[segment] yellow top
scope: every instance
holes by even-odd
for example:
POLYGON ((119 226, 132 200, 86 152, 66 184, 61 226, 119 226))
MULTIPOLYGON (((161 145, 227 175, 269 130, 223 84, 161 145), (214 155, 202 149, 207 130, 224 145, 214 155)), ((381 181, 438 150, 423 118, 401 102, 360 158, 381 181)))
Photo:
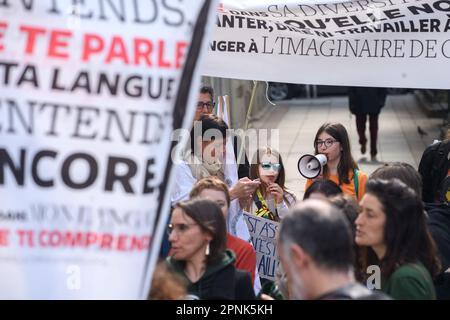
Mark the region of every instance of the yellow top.
MULTIPOLYGON (((365 185, 368 179, 368 175, 360 170, 358 170, 358 196, 356 196, 355 191, 355 189, 353 177, 353 171, 349 172, 350 179, 350 183, 348 184, 344 184, 339 185, 339 183, 338 175, 329 175, 328 180, 330 180, 338 184, 344 193, 350 195, 354 197, 359 201, 361 200, 365 192, 365 185)), ((305 186, 305 190, 315 181, 311 179, 308 179, 305 186)))

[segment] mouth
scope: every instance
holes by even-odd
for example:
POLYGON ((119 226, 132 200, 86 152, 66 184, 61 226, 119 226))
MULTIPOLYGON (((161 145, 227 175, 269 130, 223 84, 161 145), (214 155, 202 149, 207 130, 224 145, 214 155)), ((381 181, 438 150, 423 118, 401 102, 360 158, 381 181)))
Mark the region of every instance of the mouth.
POLYGON ((356 230, 355 234, 357 238, 358 237, 362 237, 364 234, 365 233, 360 230, 356 230))

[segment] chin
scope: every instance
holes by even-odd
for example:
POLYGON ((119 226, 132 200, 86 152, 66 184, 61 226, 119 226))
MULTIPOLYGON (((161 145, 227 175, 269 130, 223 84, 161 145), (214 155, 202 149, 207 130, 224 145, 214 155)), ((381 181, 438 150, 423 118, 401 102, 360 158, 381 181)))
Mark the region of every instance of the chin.
POLYGON ((183 255, 179 253, 175 253, 173 254, 172 255, 172 256, 174 259, 182 261, 185 260, 186 257, 183 255))
POLYGON ((355 238, 355 243, 359 246, 363 246, 367 245, 364 240, 358 237, 355 238))

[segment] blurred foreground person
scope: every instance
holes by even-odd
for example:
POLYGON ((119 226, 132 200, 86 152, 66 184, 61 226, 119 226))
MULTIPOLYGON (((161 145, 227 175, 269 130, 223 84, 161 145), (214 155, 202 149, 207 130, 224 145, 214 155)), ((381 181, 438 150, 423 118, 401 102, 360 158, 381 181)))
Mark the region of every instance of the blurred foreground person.
POLYGON ((368 266, 378 265, 381 273, 381 290, 388 294, 395 299, 436 299, 435 289, 433 283, 433 278, 440 272, 440 265, 435 244, 429 233, 426 223, 426 218, 421 199, 413 190, 397 179, 387 180, 369 179, 366 185, 366 192, 360 204, 362 209, 356 221, 356 235, 355 240, 358 245, 367 248, 367 252, 362 258, 361 270, 366 270, 368 266))
POLYGON ((218 205, 214 201, 203 199, 196 199, 190 201, 177 203, 173 211, 171 220, 168 226, 169 240, 172 245, 172 255, 166 259, 169 268, 184 277, 188 284, 187 291, 192 299, 216 299, 235 300, 255 299, 250 273, 237 270, 233 265, 235 258, 234 253, 226 249, 226 225, 224 216, 218 205))
POLYGON ((290 285, 292 299, 343 300, 369 300, 388 299, 383 293, 373 292, 356 282, 353 273, 353 247, 350 227, 341 211, 336 207, 325 201, 310 199, 301 203, 292 210, 282 221, 279 238, 280 257, 282 265, 287 274, 290 285))
POLYGON ((178 300, 186 298, 187 290, 186 291, 187 282, 183 280, 183 278, 168 269, 168 268, 163 262, 157 263, 157 265, 153 274, 152 284, 149 295, 148 299, 153 300, 178 300))

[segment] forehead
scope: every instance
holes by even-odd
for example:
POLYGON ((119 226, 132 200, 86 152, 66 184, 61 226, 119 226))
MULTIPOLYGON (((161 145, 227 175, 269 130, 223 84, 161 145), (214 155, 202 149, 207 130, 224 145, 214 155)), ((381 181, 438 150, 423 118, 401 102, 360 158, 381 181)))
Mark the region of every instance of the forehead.
POLYGON ((261 163, 265 162, 274 163, 278 163, 279 161, 278 157, 274 156, 276 155, 270 154, 271 155, 267 154, 263 154, 260 161, 261 161, 261 163))
POLYGON ((184 223, 188 224, 195 223, 195 221, 187 215, 184 212, 181 208, 175 208, 172 213, 171 223, 184 223))
POLYGON ((325 140, 330 139, 334 140, 334 137, 329 134, 328 133, 324 131, 324 133, 323 131, 320 135, 319 133, 318 139, 321 140, 325 140))
POLYGON ((366 193, 363 197, 361 201, 361 206, 368 208, 369 208, 374 211, 378 211, 383 212, 383 207, 381 203, 375 195, 368 193, 366 193))
POLYGON ((206 102, 211 101, 212 99, 210 94, 208 93, 200 93, 199 96, 199 101, 206 102))
POLYGON ((226 201, 226 197, 224 192, 222 191, 217 190, 213 189, 204 189, 199 193, 199 197, 202 198, 209 199, 214 201, 218 201, 221 200, 226 201))

